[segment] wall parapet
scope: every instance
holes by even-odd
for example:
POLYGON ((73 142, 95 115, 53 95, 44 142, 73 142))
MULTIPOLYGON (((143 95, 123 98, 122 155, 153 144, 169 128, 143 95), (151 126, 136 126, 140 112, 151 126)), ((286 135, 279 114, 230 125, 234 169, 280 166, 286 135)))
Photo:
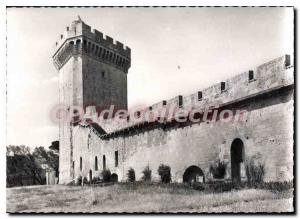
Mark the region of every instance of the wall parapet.
MULTIPOLYGON (((222 83, 218 83, 204 89, 188 96, 183 97, 180 95, 166 101, 165 100, 147 107, 145 111, 151 110, 152 111, 159 111, 166 107, 173 105, 176 107, 188 110, 195 109, 203 110, 221 107, 231 104, 266 93, 285 87, 289 86, 294 84, 294 67, 291 61, 291 56, 285 55, 250 70, 241 74, 235 76, 227 80, 222 83)), ((109 120, 106 125, 109 129, 108 134, 115 131, 137 125, 139 124, 129 121, 126 123, 119 124, 113 120, 109 120)))

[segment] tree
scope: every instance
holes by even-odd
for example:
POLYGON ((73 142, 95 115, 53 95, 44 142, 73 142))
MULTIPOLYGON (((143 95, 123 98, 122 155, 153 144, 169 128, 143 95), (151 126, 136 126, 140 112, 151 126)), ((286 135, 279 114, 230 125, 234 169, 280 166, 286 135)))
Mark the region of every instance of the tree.
POLYGON ((135 172, 133 168, 130 168, 127 173, 127 177, 129 182, 135 182, 135 178, 136 180, 135 176, 135 172))
POLYGON ((151 181, 152 175, 152 171, 149 167, 149 165, 142 171, 143 175, 142 180, 148 182, 146 181, 151 181))
POLYGON ((169 183, 171 180, 171 168, 169 166, 162 164, 161 164, 158 169, 158 174, 159 174, 161 178, 161 182, 165 183, 169 183))
POLYGON ((45 175, 45 168, 53 168, 58 174, 59 157, 55 152, 51 150, 47 150, 43 147, 38 147, 34 149, 32 154, 29 147, 23 145, 17 146, 9 145, 6 152, 7 158, 7 187, 27 185, 45 184, 46 180, 45 175))

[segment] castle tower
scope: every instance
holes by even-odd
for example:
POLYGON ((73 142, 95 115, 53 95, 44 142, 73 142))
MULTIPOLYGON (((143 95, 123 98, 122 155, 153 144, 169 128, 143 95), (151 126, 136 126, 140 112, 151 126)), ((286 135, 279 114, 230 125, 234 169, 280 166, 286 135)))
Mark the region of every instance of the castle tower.
MULTIPOLYGON (((72 22, 71 26, 66 28, 65 32, 61 35, 59 40, 56 44, 53 60, 55 66, 59 72, 59 99, 61 104, 69 109, 73 106, 78 106, 84 109, 88 106, 96 106, 98 111, 109 108, 112 104, 117 109, 127 109, 127 75, 131 62, 131 50, 118 41, 114 42, 112 38, 108 36, 104 37, 102 33, 96 30, 91 30, 90 26, 86 24, 79 18, 72 22)), ((61 122, 59 126, 60 154, 59 166, 60 172, 60 183, 69 182, 72 178, 73 151, 72 146, 72 127, 69 123, 61 122)))

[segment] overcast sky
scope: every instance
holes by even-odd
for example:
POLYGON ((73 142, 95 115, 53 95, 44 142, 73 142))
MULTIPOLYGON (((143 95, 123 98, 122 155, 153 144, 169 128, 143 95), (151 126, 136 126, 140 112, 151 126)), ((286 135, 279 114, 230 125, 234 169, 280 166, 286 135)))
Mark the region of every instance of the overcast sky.
POLYGON ((60 35, 79 14, 84 22, 130 47, 132 51, 132 63, 128 76, 128 97, 129 107, 142 104, 150 105, 163 99, 169 99, 177 95, 188 95, 223 80, 248 70, 258 65, 288 53, 293 53, 293 8, 81 8, 48 8, 18 9, 10 8, 7 12, 7 85, 8 89, 7 124, 7 144, 24 144, 30 146, 49 146, 51 141, 58 140, 58 125, 51 122, 49 114, 52 107, 58 104, 58 74, 52 63, 53 46, 60 35))

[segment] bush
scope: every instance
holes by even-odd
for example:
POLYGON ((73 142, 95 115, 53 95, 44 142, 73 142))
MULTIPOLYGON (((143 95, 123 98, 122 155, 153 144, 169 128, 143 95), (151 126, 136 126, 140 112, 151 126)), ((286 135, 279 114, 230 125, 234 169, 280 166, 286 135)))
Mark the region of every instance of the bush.
POLYGON ((197 182, 192 184, 191 184, 193 189, 198 190, 200 191, 205 190, 205 185, 203 183, 199 183, 197 182))
POLYGON ((171 168, 169 166, 162 164, 161 164, 158 169, 158 174, 160 175, 161 181, 161 182, 165 183, 169 183, 171 180, 171 168))
POLYGON ((246 169, 246 174, 247 178, 248 186, 252 186, 256 184, 262 183, 263 182, 263 178, 265 173, 265 169, 262 163, 255 164, 254 159, 250 158, 252 159, 247 160, 245 165, 246 169))
POLYGON ((143 175, 142 180, 146 182, 152 181, 151 180, 152 176, 152 171, 149 167, 149 165, 142 171, 143 175))
POLYGON ((127 178, 129 182, 135 182, 135 178, 136 180, 135 176, 135 172, 133 168, 130 168, 127 173, 127 178))
POLYGON ((103 182, 110 182, 111 180, 111 173, 109 169, 106 169, 102 171, 101 174, 103 182))
POLYGON ((100 180, 101 182, 100 177, 94 177, 91 182, 91 184, 96 184, 100 182, 100 180))
POLYGON ((215 163, 211 164, 209 168, 210 173, 212 174, 215 179, 223 179, 225 177, 226 171, 227 163, 223 162, 225 161, 220 161, 218 158, 215 163))
POLYGON ((82 183, 82 176, 80 176, 78 177, 77 178, 75 182, 75 185, 80 186, 82 183))
POLYGON ((88 182, 87 177, 84 177, 83 180, 83 184, 89 184, 89 180, 88 182))
POLYGON ((265 182, 258 184, 254 185, 255 188, 264 189, 275 191, 279 192, 288 190, 293 188, 293 181, 288 181, 290 182, 284 181, 286 182, 265 182))

